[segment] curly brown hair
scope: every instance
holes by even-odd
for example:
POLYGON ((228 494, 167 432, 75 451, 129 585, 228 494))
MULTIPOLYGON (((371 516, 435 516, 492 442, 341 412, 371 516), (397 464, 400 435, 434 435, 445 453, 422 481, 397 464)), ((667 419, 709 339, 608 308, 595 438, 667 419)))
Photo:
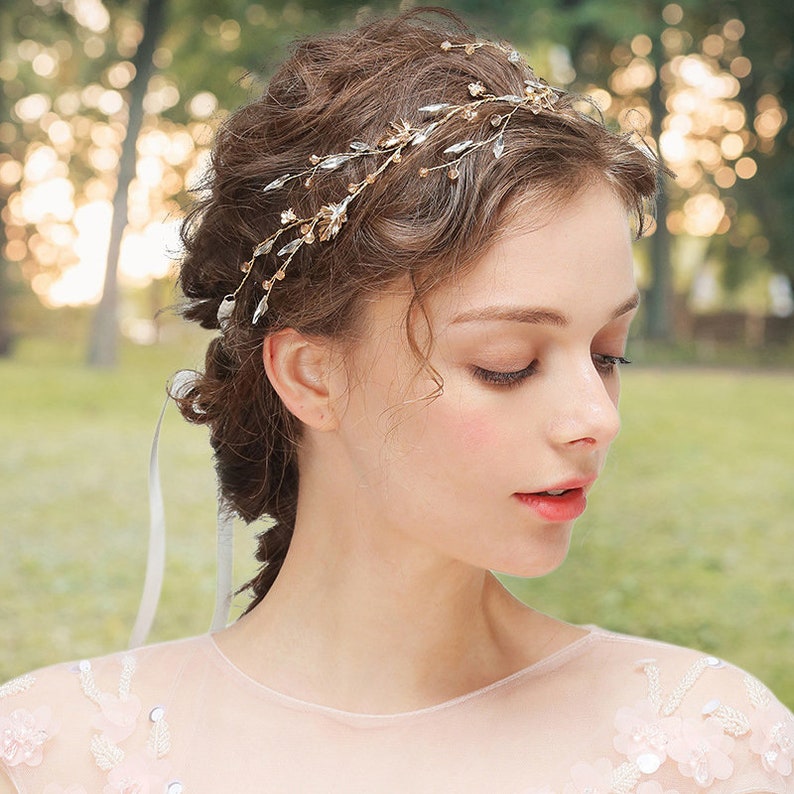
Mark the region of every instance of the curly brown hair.
MULTIPOLYGON (((487 135, 488 118, 450 121, 432 143, 409 150, 400 165, 389 169, 351 206, 349 219, 334 242, 302 247, 292 262, 287 278, 276 285, 265 318, 255 327, 250 321, 262 291, 253 277, 239 294, 233 317, 207 348, 205 371, 178 401, 186 419, 209 426, 221 491, 228 503, 247 523, 268 515, 273 523, 259 536, 260 573, 246 585, 254 595, 249 610, 264 597, 279 571, 288 549, 296 515, 299 485, 296 450, 301 428, 269 383, 262 361, 262 337, 285 327, 352 345, 361 330, 362 303, 399 282, 413 285, 413 306, 420 305, 424 296, 482 255, 521 207, 522 216, 540 221, 595 181, 606 181, 641 225, 647 203, 654 196, 661 169, 657 161, 623 135, 609 131, 600 119, 577 109, 577 98, 564 93, 551 111, 515 113, 505 136, 505 153, 496 159, 486 147, 462 160, 454 183, 440 170, 418 179, 418 167, 461 138, 487 135)), ((344 32, 300 40, 260 97, 231 115, 219 130, 202 197, 183 222, 184 252, 179 280, 187 301, 182 313, 205 328, 218 328, 217 310, 221 300, 241 283, 240 263, 250 259, 252 249, 279 225, 280 212, 292 206, 300 217, 311 216, 328 196, 340 197, 367 173, 368 157, 357 158, 304 187, 299 180, 281 191, 263 191, 263 187, 282 175, 303 169, 311 156, 345 151, 353 140, 377 141, 395 120, 416 120, 418 108, 429 103, 465 104, 471 99, 466 86, 479 80, 496 95, 522 94, 528 67, 510 62, 500 46, 482 46, 474 52, 439 47, 447 38, 462 44, 479 41, 456 16, 438 9, 420 9, 344 32)))

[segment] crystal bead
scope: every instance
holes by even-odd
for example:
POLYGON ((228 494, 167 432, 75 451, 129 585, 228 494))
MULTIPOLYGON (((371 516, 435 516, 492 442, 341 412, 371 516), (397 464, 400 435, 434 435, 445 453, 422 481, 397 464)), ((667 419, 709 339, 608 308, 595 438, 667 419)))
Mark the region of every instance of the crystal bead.
POLYGON ((449 179, 454 181, 454 180, 458 179, 459 175, 459 171, 455 168, 452 168, 447 171, 447 175, 449 179))
POLYGON ((421 167, 418 172, 419 177, 422 178, 426 178, 429 174, 429 169, 426 167, 421 167))
POLYGON ((286 174, 269 183, 263 188, 263 192, 267 192, 281 187, 291 178, 291 174, 286 174))
POLYGON ((703 707, 701 712, 704 716, 711 714, 717 710, 721 704, 720 700, 715 698, 707 702, 703 707))
POLYGON ((693 778, 698 786, 705 788, 708 785, 710 776, 707 761, 700 761, 697 765, 693 775, 693 778))
POLYGON ((165 708, 162 706, 156 706, 150 711, 149 716, 150 721, 154 723, 160 722, 164 718, 165 714, 165 708))
POLYGON ((286 256, 295 252, 300 246, 302 242, 302 238, 296 238, 281 248, 277 253, 278 256, 286 256))
POLYGON ((235 304, 235 300, 234 295, 229 294, 224 297, 220 303, 216 315, 217 319, 219 323, 222 323, 230 318, 233 312, 235 304))
POLYGON ((645 774, 652 774, 656 772, 661 765, 661 759, 656 755, 652 753, 643 753, 636 758, 636 765, 641 772, 645 774))
POLYGON ((346 162, 351 158, 351 155, 343 154, 345 155, 338 155, 330 157, 324 160, 319 167, 325 170, 331 170, 335 169, 346 162))
POLYGON ((168 784, 166 791, 166 794, 181 794, 184 790, 183 784, 179 781, 173 781, 168 784))
POLYGON ((275 238, 271 238, 265 241, 264 241, 258 245, 255 249, 253 253, 253 257, 255 258, 268 253, 272 250, 273 245, 275 241, 275 238))
POLYGON ((444 149, 444 154, 460 154, 474 144, 474 140, 465 140, 452 145, 444 149))
POLYGON ((453 46, 451 42, 447 40, 446 40, 441 43, 440 48, 444 51, 449 51, 451 50, 453 46))
POLYGON ((508 56, 508 61, 512 63, 517 64, 521 62, 521 57, 520 53, 516 50, 512 50, 508 56))
POLYGON ((724 667, 725 663, 720 659, 716 657, 712 656, 708 656, 705 661, 708 666, 715 669, 724 667))
POLYGON ((267 295, 265 295, 260 301, 256 308, 252 319, 252 323, 256 324, 267 311, 269 307, 268 308, 268 304, 267 295))

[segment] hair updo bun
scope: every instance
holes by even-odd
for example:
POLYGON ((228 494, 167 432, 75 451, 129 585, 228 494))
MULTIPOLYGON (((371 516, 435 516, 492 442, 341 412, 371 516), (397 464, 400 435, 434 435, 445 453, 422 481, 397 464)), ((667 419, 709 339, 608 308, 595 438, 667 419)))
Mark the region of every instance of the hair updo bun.
MULTIPOLYGON (((660 164, 592 116, 576 110, 576 97, 562 93, 552 109, 514 113, 504 137, 504 152, 498 159, 486 147, 461 160, 453 182, 443 169, 418 177, 422 164, 464 138, 487 135, 489 112, 474 120, 455 118, 428 145, 406 148, 402 162, 388 169, 350 207, 347 221, 333 241, 303 246, 294 257, 286 277, 275 285, 263 320, 255 325, 250 321, 263 292, 260 285, 275 269, 266 256, 253 262, 256 271, 237 293, 234 311, 206 352, 206 370, 177 402, 188 421, 209 425, 222 496, 247 523, 267 515, 274 523, 259 536, 260 573, 249 583, 255 606, 274 582, 288 549, 296 516, 299 476, 295 454, 300 425, 285 408, 267 379, 262 360, 262 336, 285 327, 346 342, 356 338, 362 303, 397 281, 414 285, 414 302, 485 253, 518 205, 541 218, 568 201, 588 185, 601 180, 609 184, 641 224, 645 205, 655 194, 660 164)), ((418 108, 433 103, 470 103, 469 84, 480 82, 496 96, 522 94, 531 71, 497 46, 457 47, 479 42, 451 12, 414 10, 395 18, 374 21, 352 31, 301 40, 260 97, 232 114, 219 129, 201 198, 184 221, 180 282, 187 301, 182 313, 205 328, 219 328, 218 306, 242 284, 241 263, 248 262, 256 245, 279 227, 281 213, 289 207, 300 217, 311 217, 320 205, 345 196, 350 182, 360 182, 372 165, 365 156, 318 175, 308 188, 299 179, 274 192, 262 189, 281 176, 304 170, 312 156, 347 151, 352 141, 377 141, 400 119, 420 123, 418 108), (453 48, 440 46, 449 39, 457 43, 453 48)))

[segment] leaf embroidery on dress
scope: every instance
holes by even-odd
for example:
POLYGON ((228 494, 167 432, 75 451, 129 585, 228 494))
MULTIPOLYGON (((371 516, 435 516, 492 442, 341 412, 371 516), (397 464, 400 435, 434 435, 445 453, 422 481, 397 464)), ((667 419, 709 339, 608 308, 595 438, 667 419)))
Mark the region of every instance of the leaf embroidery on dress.
POLYGON ((108 772, 123 761, 124 757, 124 752, 118 745, 113 743, 101 734, 95 734, 91 740, 90 748, 97 764, 103 771, 108 772))
POLYGON ((25 692, 31 688, 35 682, 35 678, 32 674, 27 674, 11 680, 0 686, 0 700, 10 696, 20 694, 25 692))
POLYGON ((100 691, 96 683, 92 665, 88 660, 79 663, 80 684, 83 692, 100 709, 91 724, 99 731, 92 737, 90 749, 98 767, 108 774, 108 783, 103 790, 103 794, 161 790, 168 782, 169 764, 163 760, 171 748, 170 731, 165 717, 166 711, 164 706, 155 706, 148 714, 151 726, 145 751, 129 754, 119 745, 134 733, 142 710, 140 699, 130 691, 136 667, 135 657, 126 654, 121 660, 121 669, 117 694, 100 691))

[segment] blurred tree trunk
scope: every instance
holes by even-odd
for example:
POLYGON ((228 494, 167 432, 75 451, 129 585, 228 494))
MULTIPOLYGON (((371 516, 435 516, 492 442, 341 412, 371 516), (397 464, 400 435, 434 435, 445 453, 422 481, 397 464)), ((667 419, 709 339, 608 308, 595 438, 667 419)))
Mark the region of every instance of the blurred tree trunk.
POLYGON ((164 13, 167 0, 148 0, 143 18, 143 36, 133 60, 135 75, 130 87, 127 133, 123 143, 119 164, 118 179, 114 199, 105 277, 102 295, 94 315, 89 343, 88 362, 91 366, 108 368, 116 365, 118 342, 118 266, 122 237, 127 224, 128 208, 128 191, 136 171, 136 144, 144 116, 143 102, 153 67, 152 59, 155 48, 164 27, 164 13))
MULTIPOLYGON (((657 198, 656 213, 657 226, 650 241, 651 251, 652 280, 646 295, 646 336, 650 339, 662 341, 673 341, 672 293, 671 236, 666 223, 668 211, 667 181, 663 179, 657 198)), ((662 133, 662 122, 667 112, 664 99, 661 73, 664 57, 660 40, 657 37, 654 43, 653 64, 656 71, 656 77, 650 89, 649 104, 652 118, 650 131, 652 139, 658 144, 662 133)), ((657 155, 661 161, 661 152, 657 155)))

